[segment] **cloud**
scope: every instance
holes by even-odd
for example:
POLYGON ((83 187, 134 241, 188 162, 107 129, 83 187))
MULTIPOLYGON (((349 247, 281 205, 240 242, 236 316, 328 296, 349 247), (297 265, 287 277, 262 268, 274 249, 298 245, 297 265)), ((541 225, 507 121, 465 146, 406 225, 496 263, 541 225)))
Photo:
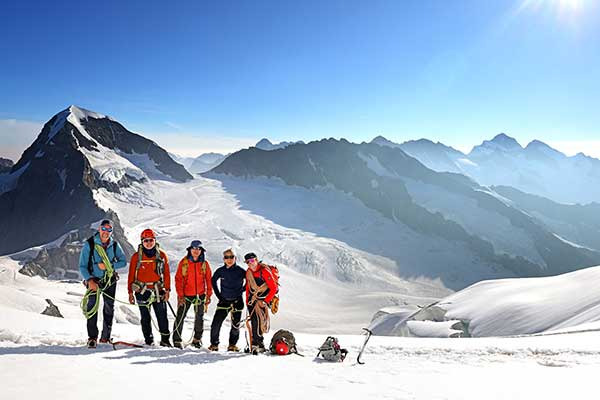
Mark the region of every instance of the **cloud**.
POLYGON ((40 132, 43 126, 43 123, 31 121, 27 121, 11 119, 0 119, 0 157, 3 157, 11 159, 16 162, 27 147, 33 142, 40 132))

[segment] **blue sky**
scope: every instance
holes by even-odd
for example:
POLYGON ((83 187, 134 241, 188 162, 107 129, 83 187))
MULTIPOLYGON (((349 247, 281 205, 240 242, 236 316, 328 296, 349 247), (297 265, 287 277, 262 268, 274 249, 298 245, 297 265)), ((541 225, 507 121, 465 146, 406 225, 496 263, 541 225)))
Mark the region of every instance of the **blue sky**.
POLYGON ((57 112, 72 104, 113 116, 131 130, 149 136, 169 150, 194 155, 213 150, 225 152, 252 144, 264 136, 276 141, 341 137, 360 142, 381 134, 397 142, 425 137, 465 150, 503 131, 525 144, 536 137, 568 152, 581 151, 600 156, 600 134, 600 6, 594 0, 444 1, 232 1, 220 2, 184 1, 68 2, 22 1, 4 5, 0 20, 0 49, 4 55, 0 67, 0 154, 16 158, 39 132, 39 126, 57 112))

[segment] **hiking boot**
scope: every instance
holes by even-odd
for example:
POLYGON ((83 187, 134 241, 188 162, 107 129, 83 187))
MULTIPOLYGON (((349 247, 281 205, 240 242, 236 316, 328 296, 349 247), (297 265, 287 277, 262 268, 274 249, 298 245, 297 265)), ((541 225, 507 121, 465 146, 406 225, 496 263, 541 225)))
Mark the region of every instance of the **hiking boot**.
POLYGON ((257 355, 261 353, 265 353, 266 350, 263 344, 263 346, 257 345, 259 346, 252 346, 252 354, 257 355))
POLYGON ((162 347, 170 347, 168 348, 172 347, 172 346, 169 340, 161 340, 159 344, 162 347))
POLYGON ((87 347, 90 349, 95 349, 97 346, 97 339, 93 338, 89 338, 87 342, 87 347))
POLYGON ((101 338, 99 341, 100 344, 109 344, 110 342, 110 340, 105 338, 101 338))
POLYGON ((227 349, 228 352, 238 352, 241 350, 235 345, 229 345, 227 349))
POLYGON ((154 342, 152 337, 148 338, 145 338, 145 344, 149 346, 155 345, 154 344, 154 342))
POLYGON ((193 347, 198 349, 202 348, 202 344, 201 340, 193 340, 191 344, 193 347))
POLYGON ((211 344, 208 348, 209 351, 217 352, 218 350, 218 345, 214 344, 211 344))
POLYGON ((183 349, 183 346, 181 342, 174 342, 173 344, 175 348, 182 349, 183 349))

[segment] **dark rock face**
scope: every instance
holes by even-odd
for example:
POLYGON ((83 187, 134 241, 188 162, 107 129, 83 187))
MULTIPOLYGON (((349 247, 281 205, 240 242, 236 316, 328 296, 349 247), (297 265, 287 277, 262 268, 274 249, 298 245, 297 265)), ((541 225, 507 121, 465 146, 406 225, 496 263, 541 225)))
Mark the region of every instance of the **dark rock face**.
POLYGON ((48 305, 44 311, 41 314, 60 318, 64 318, 57 306, 49 299, 45 299, 48 304, 48 305))
POLYGON ((600 253, 574 247, 558 239, 534 219, 517 209, 509 207, 495 197, 486 193, 472 180, 462 175, 451 173, 440 173, 430 170, 398 148, 369 144, 357 144, 329 139, 304 145, 296 144, 283 149, 268 151, 252 148, 234 153, 211 172, 243 177, 278 177, 289 185, 295 185, 307 188, 330 185, 359 199, 366 206, 425 235, 464 243, 480 260, 501 270, 513 272, 517 276, 529 276, 552 275, 600 263, 600 253), (404 177, 438 187, 469 200, 475 200, 479 207, 507 218, 515 229, 524 230, 547 265, 539 265, 522 257, 496 253, 492 244, 486 239, 469 233, 458 223, 447 219, 439 212, 431 212, 413 201, 404 183, 404 177))
MULTIPOLYGON (((84 226, 67 234, 64 240, 60 243, 58 247, 42 249, 34 259, 25 263, 25 264, 18 272, 28 276, 40 276, 45 278, 61 280, 64 279, 80 280, 79 265, 79 258, 82 247, 87 239, 96 233, 97 230, 88 226, 84 226)), ((121 246, 128 259, 132 256, 134 249, 124 237, 124 233, 117 216, 114 212, 108 212, 102 219, 106 218, 112 220, 113 224, 113 237, 121 246)))
POLYGON ((15 163, 11 160, 3 158, 0 157, 0 173, 5 173, 10 172, 10 171, 14 164, 15 163))

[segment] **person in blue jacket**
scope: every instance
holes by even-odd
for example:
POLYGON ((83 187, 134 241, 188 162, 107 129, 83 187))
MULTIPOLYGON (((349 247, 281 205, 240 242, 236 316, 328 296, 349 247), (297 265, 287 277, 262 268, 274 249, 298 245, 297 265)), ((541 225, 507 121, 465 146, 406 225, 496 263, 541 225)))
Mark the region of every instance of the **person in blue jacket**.
POLYGON ((243 293, 245 292, 245 281, 246 271, 241 267, 237 265, 235 255, 230 248, 223 253, 224 265, 218 268, 212 275, 212 288, 218 299, 217 309, 214 315, 211 326, 211 343, 209 350, 214 351, 218 351, 220 331, 223 322, 230 313, 232 314, 231 330, 230 330, 228 351, 238 352, 239 348, 236 345, 239 339, 240 332, 239 331, 241 318, 244 307, 243 293))
MULTIPOLYGON (((97 232, 85 242, 80 253, 79 269, 89 293, 86 312, 91 313, 99 299, 98 290, 104 297, 103 317, 103 328, 100 343, 108 343, 110 339, 114 312, 114 300, 118 275, 115 270, 123 268, 127 265, 126 257, 121 247, 112 237, 113 228, 110 220, 102 220, 97 232)), ((87 321, 88 343, 88 348, 96 348, 99 331, 97 325, 98 315, 96 311, 87 321)))

